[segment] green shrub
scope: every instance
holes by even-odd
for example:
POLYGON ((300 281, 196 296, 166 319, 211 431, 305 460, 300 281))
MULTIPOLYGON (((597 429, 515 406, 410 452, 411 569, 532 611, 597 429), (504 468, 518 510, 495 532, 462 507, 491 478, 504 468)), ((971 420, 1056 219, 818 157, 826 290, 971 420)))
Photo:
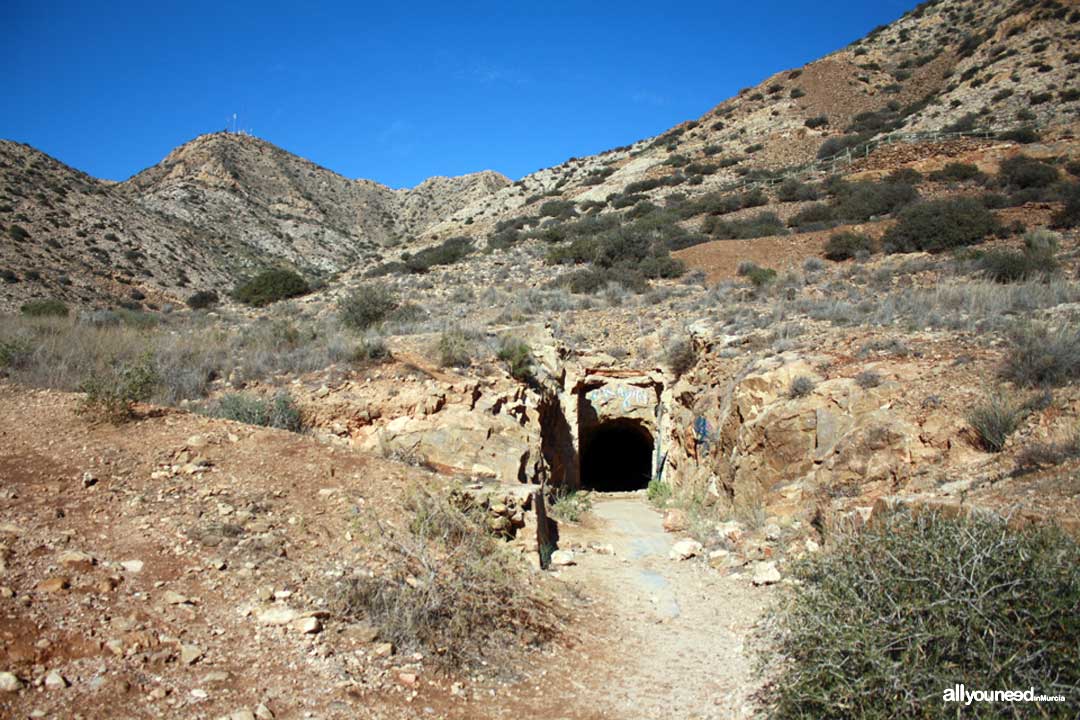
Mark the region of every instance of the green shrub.
POLYGON ((149 400, 154 391, 161 384, 161 378, 150 354, 146 353, 136 360, 121 362, 90 374, 79 387, 85 395, 78 412, 92 418, 118 424, 134 418, 134 404, 149 400))
POLYGON ((751 218, 743 220, 725 221, 715 217, 707 218, 702 229, 717 239, 748 239, 778 235, 784 235, 788 233, 786 225, 775 213, 763 212, 751 218))
POLYGON ((866 235, 848 231, 833 234, 827 241, 823 256, 832 261, 841 261, 871 254, 874 250, 874 240, 866 235))
POLYGON ((574 202, 567 200, 550 200, 541 205, 539 212, 539 217, 552 217, 562 219, 566 219, 572 217, 576 214, 574 202))
POLYGON ((983 177, 982 173, 976 165, 968 163, 956 162, 950 162, 941 169, 930 174, 929 178, 934 181, 955 181, 959 182, 973 180, 983 177))
POLYGON ((557 493, 556 497, 551 506, 551 514, 558 519, 570 522, 577 522, 588 513, 592 506, 592 500, 589 492, 575 491, 557 493))
POLYGON ((819 148, 817 155, 818 159, 829 159, 840 155, 851 148, 865 141, 864 135, 856 134, 850 135, 828 137, 819 148))
POLYGON ((452 237, 433 247, 427 248, 407 257, 403 256, 404 265, 412 273, 426 273, 432 266, 451 265, 461 260, 473 251, 472 241, 465 237, 452 237))
POLYGON ((18 224, 12 224, 7 231, 8 234, 11 239, 17 242, 22 242, 30 237, 30 233, 18 224))
POLYGON ((1034 387, 1047 387, 1071 384, 1080 378, 1080 328, 1066 324, 1054 331, 1042 324, 1024 324, 1010 334, 1008 351, 1001 372, 1003 377, 1023 386, 1034 387))
POLYGON ((269 399, 245 393, 236 393, 224 395, 212 405, 209 412, 211 416, 253 425, 276 428, 300 433, 303 429, 302 416, 294 400, 287 391, 281 391, 269 399))
POLYGON ((956 198, 925 201, 906 208, 900 212, 897 223, 886 232, 882 242, 886 252, 910 252, 919 251, 938 252, 981 242, 999 228, 995 218, 979 201, 973 198, 956 198))
POLYGON ((375 283, 361 285, 339 301, 338 308, 339 317, 343 325, 353 330, 366 330, 386 320, 400 306, 396 296, 387 286, 375 283))
POLYGON ((1018 155, 1001 162, 999 171, 1001 178, 1008 186, 1019 189, 1046 188, 1058 180, 1059 172, 1055 167, 1033 158, 1023 155, 1018 155))
POLYGON ((442 333, 437 345, 437 349, 440 365, 444 367, 467 367, 471 364, 477 348, 477 338, 474 333, 469 333, 459 328, 451 328, 442 333))
POLYGON ((67 305, 61 301, 56 299, 41 299, 29 301, 20 306, 20 312, 24 315, 31 317, 67 317, 69 314, 69 309, 67 305))
POLYGON ((647 497, 648 501, 658 508, 662 508, 666 506, 673 496, 673 492, 670 485, 658 478, 651 478, 647 487, 647 497))
POLYGON ((1008 438, 1017 428, 1027 413, 1025 406, 1002 394, 992 393, 986 401, 972 408, 967 417, 968 422, 975 433, 980 445, 989 452, 1001 452, 1008 438))
POLYGON ((289 270, 278 268, 272 268, 261 272, 251 279, 235 288, 233 296, 237 301, 257 307, 262 307, 278 301, 306 294, 310 290, 307 282, 297 273, 289 270))
POLYGON ((791 202, 817 200, 819 196, 817 189, 812 186, 794 179, 788 179, 781 184, 777 191, 777 196, 780 201, 785 202, 791 202))
POLYGON ((978 259, 978 268, 989 279, 999 283, 1009 283, 1027 281, 1040 278, 1046 279, 1057 270, 1058 264, 1052 255, 1048 256, 1005 250, 993 250, 982 254, 978 259))
POLYGON ((813 555, 793 566, 794 588, 774 609, 774 643, 762 643, 762 663, 769 664, 773 653, 785 659, 761 696, 773 720, 841 718, 852 720, 893 720, 968 717, 991 717, 1071 717, 1074 711, 1061 702, 1036 706, 1003 703, 966 708, 960 703, 943 703, 944 691, 962 682, 969 689, 1036 689, 1036 693, 1072 695, 1080 683, 1080 659, 1076 639, 1080 633, 1080 547, 1056 529, 1034 528, 1013 532, 997 519, 948 517, 929 511, 914 513, 898 511, 878 519, 860 532, 840 535, 828 552, 813 555))
POLYGON ((814 129, 826 126, 830 123, 826 115, 820 115, 807 119, 804 124, 808 128, 814 129))
POLYGON ((1080 183, 1069 183, 1064 192, 1064 196, 1065 202, 1062 210, 1054 216, 1052 223, 1055 228, 1074 228, 1080 226, 1080 183))
POLYGON ((189 296, 186 303, 191 309, 195 310, 206 309, 215 305, 219 302, 219 298, 216 292, 203 290, 204 291, 198 291, 189 296))
POLYGON ((573 294, 594 294, 607 288, 609 284, 614 283, 622 286, 631 291, 639 294, 645 292, 649 287, 648 282, 644 275, 639 271, 622 268, 613 268, 594 267, 576 270, 562 275, 555 281, 554 285, 568 288, 573 294))
POLYGON ((919 197, 917 190, 908 183, 886 181, 877 183, 865 181, 866 182, 842 183, 836 186, 836 203, 835 214, 838 219, 849 222, 864 222, 874 217, 891 214, 915 202, 919 197))
POLYGON ((1037 130, 1031 126, 1024 126, 1013 130, 1004 131, 998 134, 998 138, 1002 140, 1016 142, 1020 144, 1028 144, 1035 143, 1040 141, 1040 136, 1037 130))
POLYGON ((511 335, 505 335, 500 338, 500 345, 496 355, 498 359, 506 363, 509 372, 512 377, 520 381, 531 381, 533 361, 531 347, 523 340, 511 335))
POLYGON ((806 207, 790 218, 789 225, 803 231, 812 231, 818 229, 824 229, 836 225, 836 215, 834 207, 825 203, 815 203, 806 207))

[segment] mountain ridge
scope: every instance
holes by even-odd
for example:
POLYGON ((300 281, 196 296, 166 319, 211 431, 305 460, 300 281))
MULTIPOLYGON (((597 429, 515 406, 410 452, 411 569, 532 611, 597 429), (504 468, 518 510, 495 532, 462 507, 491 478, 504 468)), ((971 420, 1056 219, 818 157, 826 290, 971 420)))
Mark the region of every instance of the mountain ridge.
POLYGON ((893 23, 804 66, 781 71, 719 103, 703 115, 633 144, 563 162, 513 181, 491 170, 453 178, 434 176, 409 189, 393 189, 371 180, 348 178, 253 136, 218 132, 202 135, 173 150, 160 162, 120 183, 96 180, 15 143, 0 144, 0 230, 16 241, 0 259, 7 282, 0 286, 0 302, 10 307, 30 297, 55 296, 86 304, 109 305, 139 294, 174 303, 195 289, 224 290, 262 266, 282 263, 317 279, 348 271, 350 275, 458 235, 468 237, 479 247, 487 246, 505 223, 534 229, 546 222, 544 205, 556 200, 574 214, 608 214, 643 201, 662 207, 674 198, 691 199, 746 183, 789 175, 819 158, 865 151, 892 133, 940 134, 955 130, 993 135, 999 128, 1025 126, 1036 139, 1051 141, 1076 137, 1080 130, 1080 52, 1080 0, 1017 0, 1003 5, 974 0, 939 0, 923 3, 893 23), (46 192, 47 187, 71 185, 110 201, 89 203, 85 192, 66 199, 46 192), (131 259, 141 253, 150 259, 141 267, 131 259))

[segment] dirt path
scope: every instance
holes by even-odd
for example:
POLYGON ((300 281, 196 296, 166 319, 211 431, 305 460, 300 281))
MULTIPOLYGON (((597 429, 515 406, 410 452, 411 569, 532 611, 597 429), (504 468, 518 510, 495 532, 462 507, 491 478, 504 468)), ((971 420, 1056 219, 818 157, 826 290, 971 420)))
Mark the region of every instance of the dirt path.
POLYGON ((669 560, 670 547, 680 538, 663 532, 660 514, 639 495, 613 495, 600 498, 593 508, 593 523, 564 531, 563 543, 590 546, 612 545, 614 555, 591 551, 577 556, 577 564, 562 571, 563 576, 596 597, 609 626, 603 648, 576 677, 573 704, 587 710, 590 717, 625 720, 665 718, 669 720, 752 717, 748 696, 757 687, 752 661, 745 651, 748 636, 766 606, 772 591, 752 586, 748 577, 725 576, 698 561, 669 560))

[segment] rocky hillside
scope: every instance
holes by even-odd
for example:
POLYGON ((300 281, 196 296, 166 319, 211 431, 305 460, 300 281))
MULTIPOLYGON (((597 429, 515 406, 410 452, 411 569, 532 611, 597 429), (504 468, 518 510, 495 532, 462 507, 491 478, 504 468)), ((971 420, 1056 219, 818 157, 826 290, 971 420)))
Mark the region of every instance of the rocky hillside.
POLYGON ((371 256, 384 246, 404 242, 464 205, 481 201, 492 192, 510 184, 505 177, 489 171, 456 178, 433 177, 411 190, 394 190, 370 180, 351 180, 252 136, 222 133, 201 136, 175 150, 159 164, 134 176, 119 186, 131 200, 144 208, 196 224, 211 236, 231 239, 312 270, 333 272, 371 256))
POLYGON ((177 302, 196 289, 226 290, 257 267, 279 263, 293 265, 313 276, 325 276, 378 257, 381 247, 406 241, 446 215, 509 184, 505 177, 489 171, 456 178, 433 177, 413 189, 395 190, 371 181, 347 179, 252 136, 218 133, 200 137, 178 148, 160 163, 121 183, 100 182, 28 146, 0 140, 0 230, 5 237, 0 256, 0 302, 13 307, 31 297, 56 297, 86 305, 177 302))
MULTIPOLYGON (((486 243, 507 220, 518 230, 534 228, 552 217, 612 213, 646 201, 662 207, 755 185, 769 187, 782 179, 861 169, 849 164, 899 142, 912 162, 923 152, 943 154, 931 141, 1068 142, 1078 131, 1080 6, 1075 0, 1018 0, 1002 5, 979 0, 925 2, 898 20, 813 63, 776 74, 726 100, 702 116, 634 145, 568 161, 513 182, 494 172, 428 180, 411 190, 394 190, 367 180, 351 180, 251 136, 220 133, 202 136, 178 148, 160 163, 119 184, 98 182, 24 146, 0 144, 0 230, 7 238, 0 261, 0 303, 11 307, 30 297, 56 296, 84 304, 182 300, 194 289, 226 289, 257 266, 284 262, 315 278, 347 270, 359 276, 376 263, 461 234, 486 243)), ((688 216, 684 225, 695 230, 701 222, 688 216)))
POLYGON ((689 198, 758 181, 772 182, 778 177, 844 168, 850 152, 860 156, 887 139, 906 143, 961 134, 991 136, 1031 128, 1035 135, 1008 135, 1025 139, 1055 140, 1076 135, 1080 113, 1080 53, 1075 51, 1080 34, 1080 3, 1022 0, 1002 4, 973 0, 945 0, 923 3, 892 24, 874 30, 863 39, 803 67, 780 72, 726 100, 697 119, 688 121, 658 136, 594 156, 570 159, 560 165, 531 174, 483 202, 466 207, 431 231, 441 237, 464 233, 485 237, 499 220, 543 216, 542 205, 553 200, 573 201, 578 211, 605 213, 630 205, 640 198, 656 202, 673 195, 689 198))

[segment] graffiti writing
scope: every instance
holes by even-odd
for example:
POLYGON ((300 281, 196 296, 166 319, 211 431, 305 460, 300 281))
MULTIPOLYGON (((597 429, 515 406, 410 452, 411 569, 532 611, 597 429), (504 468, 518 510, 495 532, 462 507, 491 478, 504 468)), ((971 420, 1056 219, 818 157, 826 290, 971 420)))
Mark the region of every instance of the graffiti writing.
POLYGON ((634 386, 618 385, 614 386, 605 385, 589 391, 586 395, 587 399, 595 405, 611 402, 619 402, 622 411, 628 411, 634 408, 650 406, 650 394, 646 389, 634 386))

